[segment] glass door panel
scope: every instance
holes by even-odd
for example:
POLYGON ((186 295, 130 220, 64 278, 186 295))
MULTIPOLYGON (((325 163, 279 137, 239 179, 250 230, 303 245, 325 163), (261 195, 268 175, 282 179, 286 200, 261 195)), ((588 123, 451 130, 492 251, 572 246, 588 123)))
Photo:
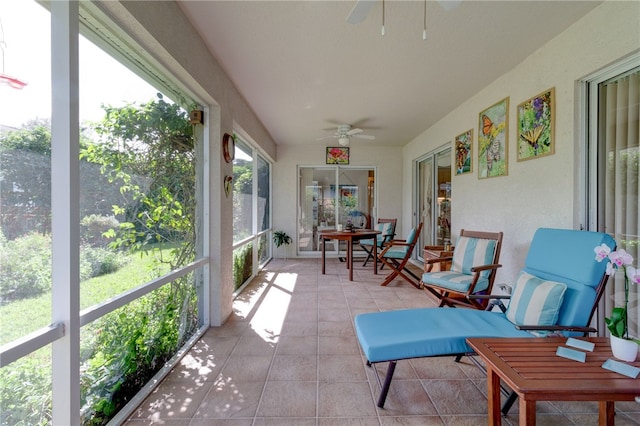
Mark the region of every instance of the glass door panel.
MULTIPOLYGON (((447 148, 428 155, 417 161, 417 193, 416 198, 417 216, 423 223, 423 228, 419 240, 418 247, 423 247, 427 245, 434 245, 443 246, 451 243, 451 149, 447 148)), ((416 250, 416 255, 420 259, 422 255, 422 250, 416 250)))
MULTIPOLYGON (((375 222, 372 217, 375 199, 374 186, 374 170, 364 168, 350 168, 332 166, 328 167, 301 167, 299 170, 298 253, 316 252, 320 250, 319 231, 335 229, 336 224, 346 225, 350 223, 359 228, 364 228, 375 222)), ((336 244, 327 247, 328 250, 338 250, 336 244)))
POLYGON ((436 245, 447 245, 451 243, 451 149, 447 149, 436 154, 437 170, 437 189, 438 187, 437 208, 436 245))

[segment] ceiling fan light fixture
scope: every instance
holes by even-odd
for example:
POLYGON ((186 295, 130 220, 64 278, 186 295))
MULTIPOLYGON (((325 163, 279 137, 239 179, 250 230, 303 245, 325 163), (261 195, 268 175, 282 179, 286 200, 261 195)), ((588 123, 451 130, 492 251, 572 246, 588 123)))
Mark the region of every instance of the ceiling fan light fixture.
POLYGON ((345 146, 349 144, 349 137, 345 136, 341 136, 338 140, 339 144, 343 146, 345 146))
POLYGON ((423 33, 422 38, 423 40, 427 40, 427 27, 426 23, 427 17, 427 0, 425 0, 424 5, 423 25, 423 33))

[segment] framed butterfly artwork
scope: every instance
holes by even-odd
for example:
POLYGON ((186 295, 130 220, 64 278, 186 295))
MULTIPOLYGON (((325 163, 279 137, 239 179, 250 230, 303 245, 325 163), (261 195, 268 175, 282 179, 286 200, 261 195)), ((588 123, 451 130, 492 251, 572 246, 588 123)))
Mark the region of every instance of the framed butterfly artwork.
POLYGON ((456 175, 460 175, 472 172, 472 163, 473 129, 470 129, 465 132, 455 137, 454 145, 455 147, 455 151, 456 175))
POLYGON ((521 161, 533 159, 548 155, 554 154, 555 145, 554 141, 555 125, 555 88, 552 88, 533 97, 518 105, 517 110, 518 138, 517 145, 518 149, 517 160, 521 161))
POLYGON ((500 176, 506 176, 508 173, 508 130, 509 108, 509 96, 500 101, 479 113, 478 150, 478 175, 479 179, 500 176))

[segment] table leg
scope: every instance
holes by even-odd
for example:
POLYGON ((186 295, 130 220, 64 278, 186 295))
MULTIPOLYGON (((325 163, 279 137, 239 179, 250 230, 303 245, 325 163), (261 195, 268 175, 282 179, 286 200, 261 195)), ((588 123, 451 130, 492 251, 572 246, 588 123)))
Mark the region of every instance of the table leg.
POLYGON ((615 401, 599 401, 599 426, 614 426, 615 420, 615 401))
POLYGON ((322 267, 322 273, 324 276, 325 272, 325 238, 322 236, 320 237, 321 241, 321 249, 322 267))
POLYGON ((374 240, 373 249, 374 267, 374 274, 377 275, 377 259, 378 261, 377 254, 377 244, 376 237, 374 237, 373 242, 374 240))
POLYGON ((501 395, 500 382, 500 378, 491 368, 487 368, 488 397, 488 424, 491 426, 500 426, 501 422, 500 399, 501 395))
POLYGON ((519 418, 519 426, 536 426, 536 401, 528 400, 519 395, 519 409, 520 413, 519 418))
POLYGON ((349 271, 349 280, 353 282, 353 239, 349 238, 347 242, 347 260, 349 271))

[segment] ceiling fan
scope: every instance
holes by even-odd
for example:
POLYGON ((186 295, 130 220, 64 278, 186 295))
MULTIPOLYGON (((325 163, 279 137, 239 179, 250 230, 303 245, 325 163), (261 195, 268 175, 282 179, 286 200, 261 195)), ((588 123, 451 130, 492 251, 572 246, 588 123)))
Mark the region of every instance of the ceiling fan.
POLYGON ((334 135, 320 138, 318 140, 333 138, 338 139, 339 144, 346 147, 349 143, 351 137, 353 137, 361 139, 374 140, 376 136, 362 134, 363 130, 359 128, 353 128, 348 124, 339 124, 337 130, 334 135))
MULTIPOLYGON (((352 24, 356 24, 362 22, 367 16, 369 12, 373 6, 378 0, 357 0, 353 8, 347 17, 347 21, 352 24)), ((440 5, 447 11, 453 10, 461 4, 463 0, 437 0, 440 5)))

